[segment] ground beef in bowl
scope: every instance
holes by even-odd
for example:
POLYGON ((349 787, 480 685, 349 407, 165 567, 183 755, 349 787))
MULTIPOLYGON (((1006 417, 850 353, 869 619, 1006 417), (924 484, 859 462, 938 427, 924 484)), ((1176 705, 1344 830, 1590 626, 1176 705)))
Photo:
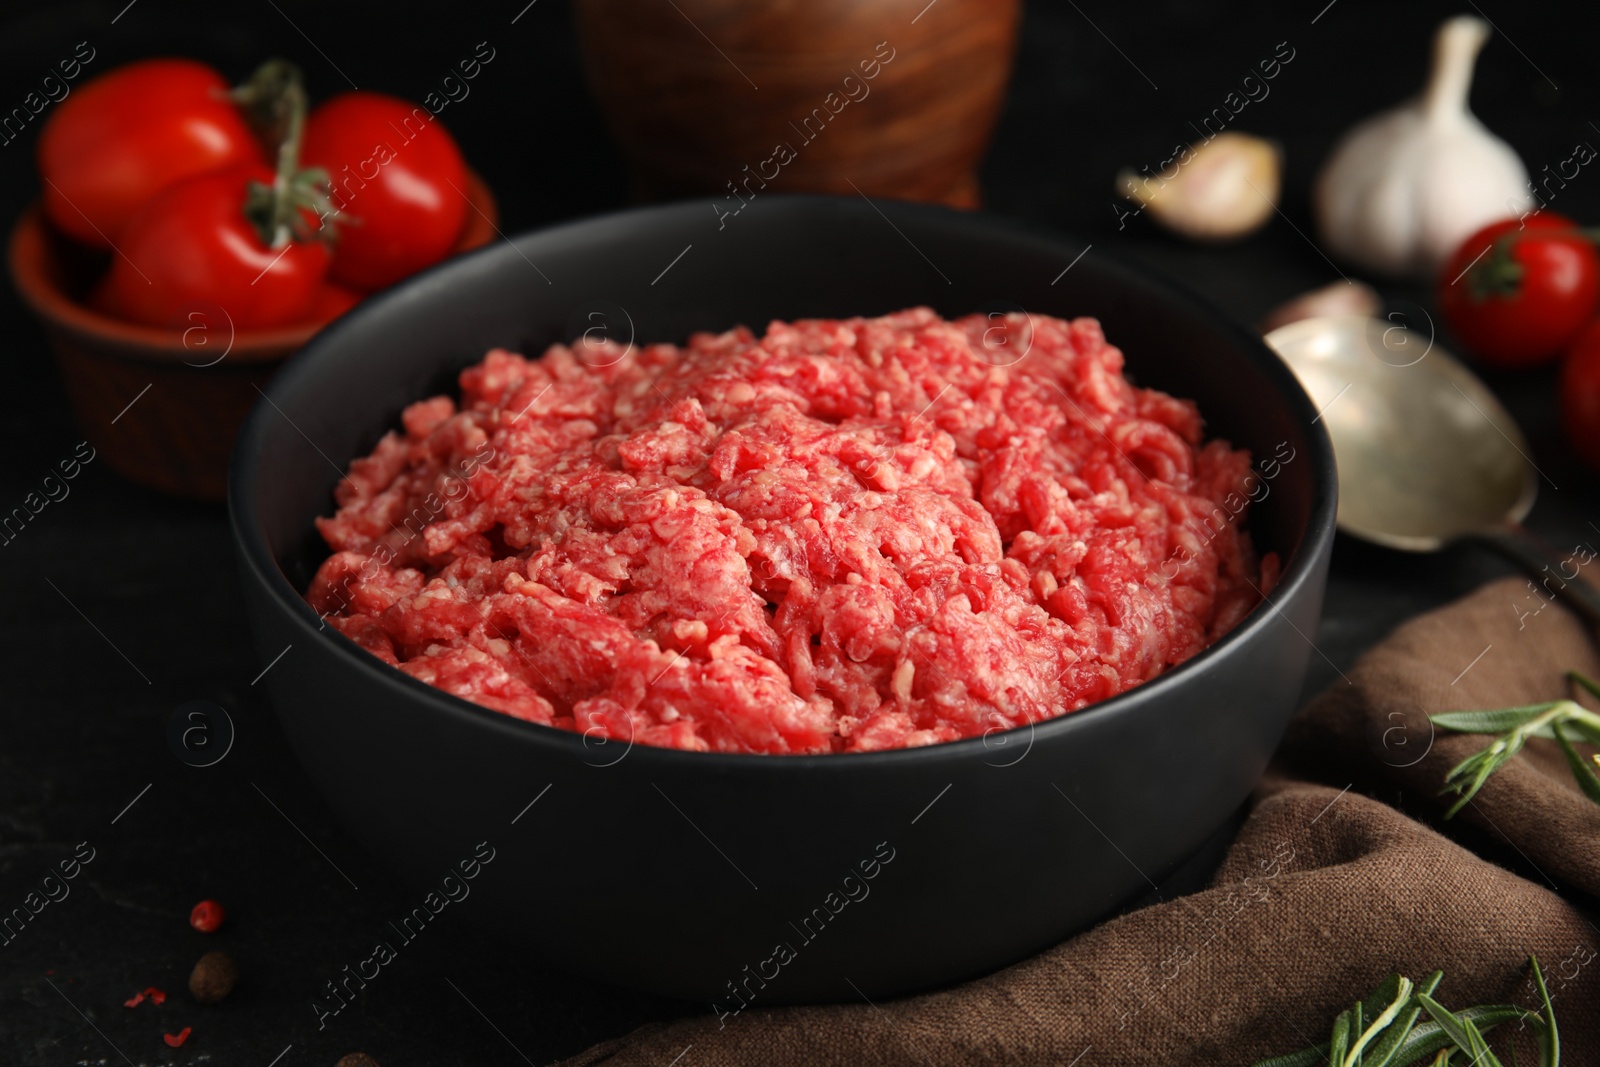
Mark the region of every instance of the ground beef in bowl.
POLYGON ((317 522, 331 549, 306 596, 329 623, 377 657, 436 687, 518 718, 597 736, 700 751, 785 754, 867 751, 938 743, 1049 719, 1120 693, 1191 657, 1234 627, 1276 580, 1277 557, 1256 558, 1242 520, 1254 476, 1249 455, 1218 439, 1204 443, 1196 405, 1129 384, 1097 321, 1018 314, 947 321, 924 308, 876 319, 774 321, 760 338, 744 328, 639 348, 586 338, 532 360, 498 349, 460 375, 461 397, 423 400, 336 487, 337 514, 317 522))

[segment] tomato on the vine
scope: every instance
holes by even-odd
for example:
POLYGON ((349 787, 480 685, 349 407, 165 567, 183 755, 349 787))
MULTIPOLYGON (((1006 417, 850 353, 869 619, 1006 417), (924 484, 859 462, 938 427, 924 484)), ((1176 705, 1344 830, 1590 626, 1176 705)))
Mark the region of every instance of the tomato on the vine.
POLYGON ((1438 281, 1438 303, 1449 325, 1471 351, 1493 365, 1512 368, 1530 367, 1551 361, 1562 352, 1600 307, 1600 261, 1591 238, 1569 219, 1546 211, 1521 220, 1511 218, 1482 228, 1466 240, 1446 263, 1438 281))
POLYGON ((324 241, 270 243, 245 208, 254 182, 271 187, 273 173, 257 165, 196 177, 163 190, 134 217, 122 234, 108 274, 97 291, 94 303, 104 311, 134 321, 165 327, 182 326, 190 312, 221 307, 236 329, 267 328, 311 320, 327 272, 330 254, 324 241))
POLYGON ((91 246, 106 247, 115 242, 134 214, 161 190, 188 177, 245 164, 264 162, 263 150, 240 112, 228 97, 229 85, 217 71, 197 61, 173 58, 148 60, 127 65, 89 82, 63 99, 42 129, 37 148, 45 214, 59 230, 91 246))
POLYGON ((364 292, 387 286, 444 258, 457 242, 467 213, 465 164, 453 138, 427 110, 400 99, 373 92, 355 91, 339 95, 313 110, 307 122, 300 156, 304 166, 325 168, 331 180, 337 235, 332 278, 364 292))

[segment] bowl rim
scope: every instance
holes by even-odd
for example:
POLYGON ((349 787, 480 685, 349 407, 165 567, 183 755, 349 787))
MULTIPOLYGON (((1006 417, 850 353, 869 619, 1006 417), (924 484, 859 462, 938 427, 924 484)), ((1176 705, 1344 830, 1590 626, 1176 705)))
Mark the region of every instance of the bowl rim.
MULTIPOLYGON (((118 318, 74 299, 37 268, 33 256, 23 256, 29 241, 42 245, 48 257, 51 239, 71 240, 54 233, 44 213, 42 200, 36 197, 27 203, 10 230, 7 242, 7 265, 15 289, 28 309, 53 327, 92 339, 100 345, 116 345, 127 358, 165 364, 187 362, 184 357, 193 353, 180 342, 174 343, 175 328, 163 328, 118 318)), ((252 330, 236 330, 228 354, 237 363, 271 362, 282 359, 286 353, 301 347, 330 323, 315 322, 252 330)), ((469 207, 456 243, 444 261, 492 243, 491 237, 467 249, 462 243, 481 235, 480 216, 498 234, 498 209, 491 190, 479 174, 469 167, 466 172, 466 197, 469 207)), ((387 290, 357 294, 361 301, 387 290)), ((395 285, 405 285, 409 277, 395 285)))
MULTIPOLYGON (((278 395, 312 374, 320 350, 393 301, 407 301, 415 288, 500 250, 497 241, 407 278, 336 321, 287 361, 255 404, 239 434, 230 462, 227 499, 230 529, 240 558, 280 611, 312 640, 328 640, 337 655, 381 688, 425 702, 445 715, 598 767, 612 766, 637 752, 646 762, 725 773, 770 768, 776 773, 808 775, 827 769, 865 772, 932 761, 974 759, 1016 739, 1027 736, 1024 757, 1034 744, 1167 695, 1265 630, 1281 600, 1297 599, 1325 562, 1336 532, 1337 482, 1333 445, 1312 401, 1288 365, 1256 333, 1189 288, 1157 271, 1109 256, 1113 271, 1136 277, 1163 296, 1205 316, 1250 354, 1290 408, 1290 415, 1307 434, 1313 498, 1301 544, 1274 589, 1228 633, 1176 667, 1116 695, 1053 718, 967 738, 921 746, 860 752, 789 754, 701 752, 602 738, 598 744, 625 743, 623 754, 610 763, 589 763, 590 735, 520 719, 439 689, 388 665, 326 623, 291 585, 268 546, 254 497, 257 455, 278 395)), ((780 194, 767 197, 770 211, 807 212, 818 208, 872 211, 930 222, 979 235, 1001 231, 1009 238, 1052 250, 1070 260, 1084 244, 1050 228, 990 214, 902 201, 862 204, 852 197, 780 194)), ((702 201, 694 199, 627 208, 524 231, 505 240, 515 246, 534 237, 575 237, 585 229, 701 213, 702 201)))

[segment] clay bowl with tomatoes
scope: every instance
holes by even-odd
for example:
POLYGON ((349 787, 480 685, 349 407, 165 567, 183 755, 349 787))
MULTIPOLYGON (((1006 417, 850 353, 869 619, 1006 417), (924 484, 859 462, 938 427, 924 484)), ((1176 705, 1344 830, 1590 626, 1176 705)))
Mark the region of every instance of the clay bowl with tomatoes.
POLYGON ((292 67, 269 62, 244 86, 232 90, 218 72, 190 59, 157 59, 130 64, 83 85, 55 109, 37 145, 42 198, 25 210, 9 236, 9 267, 18 293, 37 316, 54 351, 76 417, 87 439, 112 466, 135 482, 178 495, 219 501, 225 494, 227 461, 239 427, 282 360, 367 295, 453 254, 487 243, 496 234, 496 207, 489 189, 464 163, 450 135, 422 108, 376 93, 348 93, 309 111, 292 67))
POLYGON ((249 624, 263 665, 293 647, 261 680, 300 762, 354 838, 420 892, 479 848, 495 855, 461 914, 562 968, 735 1010, 729 987, 765 968, 759 1003, 878 998, 957 981, 1032 955, 1151 890, 1149 879, 1196 886, 1208 876, 1298 701, 1334 538, 1336 487, 1332 449, 1309 397, 1257 335, 1161 281, 1028 227, 949 208, 848 198, 765 196, 723 231, 700 200, 604 216, 500 241, 365 302, 294 356, 248 421, 235 453, 229 503, 249 624), (866 753, 763 755, 681 751, 541 726, 461 699, 385 663, 320 618, 303 594, 328 552, 315 523, 332 512, 341 469, 370 451, 414 400, 455 390, 459 372, 498 345, 533 354, 602 326, 619 343, 680 342, 695 332, 816 316, 875 315, 924 304, 952 318, 1009 295, 1039 314, 1098 316, 1138 382, 1196 400, 1211 432, 1261 456, 1290 456, 1249 514, 1254 544, 1284 560, 1281 583, 1230 633, 1190 660, 1118 696, 1060 718, 949 743, 866 753), (772 979, 775 941, 798 951, 772 979))

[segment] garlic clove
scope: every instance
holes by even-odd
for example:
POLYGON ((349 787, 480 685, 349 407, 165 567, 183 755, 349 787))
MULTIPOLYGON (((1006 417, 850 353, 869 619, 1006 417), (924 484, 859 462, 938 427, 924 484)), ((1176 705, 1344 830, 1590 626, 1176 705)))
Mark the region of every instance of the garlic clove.
POLYGON ((1490 29, 1483 20, 1463 15, 1444 22, 1435 35, 1433 68, 1425 92, 1414 101, 1361 122, 1340 140, 1316 180, 1313 197, 1321 240, 1333 253, 1373 271, 1390 275, 1430 276, 1466 237, 1483 225, 1530 207, 1527 171, 1512 148, 1489 132, 1466 107, 1473 67, 1490 29))
POLYGON ((1377 318, 1382 308, 1382 301, 1377 292, 1366 284, 1354 281, 1339 281, 1298 295, 1274 307, 1258 324, 1259 333, 1266 334, 1280 327, 1305 318, 1332 316, 1358 316, 1366 318, 1377 318))
POLYGON ((1273 214, 1281 186, 1281 154, 1275 143, 1230 130, 1177 154, 1178 169, 1174 177, 1144 176, 1125 168, 1116 178, 1116 188, 1123 197, 1140 205, 1156 222, 1178 234, 1198 240, 1222 241, 1240 237, 1260 228, 1273 214))

